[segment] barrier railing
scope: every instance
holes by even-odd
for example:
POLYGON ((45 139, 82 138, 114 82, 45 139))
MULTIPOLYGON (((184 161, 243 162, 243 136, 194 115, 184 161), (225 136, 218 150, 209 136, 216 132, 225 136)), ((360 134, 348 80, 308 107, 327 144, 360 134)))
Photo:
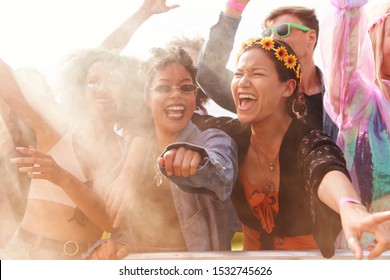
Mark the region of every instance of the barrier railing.
MULTIPOLYGON (((283 251, 276 250, 272 251, 239 251, 217 252, 188 252, 166 253, 152 253, 134 254, 130 254, 124 259, 135 260, 162 259, 200 260, 219 260, 223 259, 242 260, 266 259, 271 260, 299 260, 320 259, 324 259, 319 251, 283 251)), ((342 259, 351 260, 356 258, 349 250, 336 250, 335 255, 330 259, 335 260, 344 260, 342 259)), ((390 251, 386 251, 379 257, 376 259, 383 259, 390 260, 390 251)), ((367 259, 368 252, 364 251, 364 258, 367 259)))

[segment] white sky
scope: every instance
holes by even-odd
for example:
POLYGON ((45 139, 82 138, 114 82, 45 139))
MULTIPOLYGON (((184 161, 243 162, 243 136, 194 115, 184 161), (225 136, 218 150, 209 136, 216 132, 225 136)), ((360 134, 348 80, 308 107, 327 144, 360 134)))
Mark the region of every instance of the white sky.
MULTIPOLYGON (((104 38, 139 7, 144 0, 0 0, 0 57, 14 68, 25 67, 33 67, 44 73, 50 81, 56 70, 56 66, 60 59, 74 50, 98 46, 104 38)), ((145 56, 151 47, 163 45, 174 36, 186 35, 190 37, 197 35, 207 37, 211 26, 217 21, 220 12, 224 6, 227 0, 168 0, 166 4, 179 4, 181 7, 167 13, 153 16, 138 29, 124 53, 135 55, 145 56)), ((297 5, 314 8, 321 23, 330 7, 329 0, 252 0, 246 9, 236 39, 237 45, 251 36, 256 36, 260 30, 261 21, 268 12, 278 6, 297 5)), ((370 4, 384 2, 383 0, 370 0, 370 4)))

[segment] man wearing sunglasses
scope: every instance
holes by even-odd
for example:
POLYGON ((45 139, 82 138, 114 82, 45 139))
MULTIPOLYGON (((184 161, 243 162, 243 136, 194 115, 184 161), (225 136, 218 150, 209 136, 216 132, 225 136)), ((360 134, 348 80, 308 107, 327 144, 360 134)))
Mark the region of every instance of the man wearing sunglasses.
MULTIPOLYGON (((314 64, 314 51, 317 44, 319 29, 319 24, 314 10, 305 7, 292 6, 288 7, 279 7, 270 12, 263 22, 263 29, 259 31, 259 36, 265 37, 267 36, 281 39, 290 45, 294 50, 297 55, 302 67, 303 78, 300 87, 300 91, 304 94, 307 107, 307 116, 306 121, 316 129, 320 129, 326 131, 335 141, 337 136, 338 130, 335 124, 331 120, 323 108, 323 98, 324 90, 321 70, 314 64)), ((233 74, 226 66, 231 54, 233 48, 234 40, 241 18, 243 11, 251 0, 228 0, 225 9, 220 15, 218 23, 211 28, 209 38, 206 42, 198 58, 198 74, 197 79, 198 83, 205 93, 223 108, 233 112, 236 110, 231 93, 230 86, 233 74)))
POLYGON ((291 27, 304 31, 308 31, 312 30, 308 27, 300 24, 294 23, 283 23, 274 27, 270 27, 263 30, 262 35, 262 37, 272 37, 274 33, 280 39, 281 39, 289 36, 291 32, 291 27))

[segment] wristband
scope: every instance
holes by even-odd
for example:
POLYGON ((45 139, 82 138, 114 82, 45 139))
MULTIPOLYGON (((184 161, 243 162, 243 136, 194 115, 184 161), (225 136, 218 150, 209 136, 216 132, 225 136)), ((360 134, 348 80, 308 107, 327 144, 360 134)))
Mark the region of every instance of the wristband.
POLYGON ((355 203, 353 204, 364 205, 359 201, 349 197, 343 197, 345 198, 341 198, 338 203, 339 209, 341 208, 342 204, 344 204, 346 202, 355 203))
POLYGON ((237 10, 242 11, 245 9, 246 5, 246 4, 241 3, 237 3, 233 0, 228 0, 227 5, 237 10))

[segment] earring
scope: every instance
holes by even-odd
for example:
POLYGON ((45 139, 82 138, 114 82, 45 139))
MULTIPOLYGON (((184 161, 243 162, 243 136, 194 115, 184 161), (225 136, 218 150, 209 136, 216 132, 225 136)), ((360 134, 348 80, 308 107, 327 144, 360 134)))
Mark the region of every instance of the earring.
POLYGON ((305 97, 303 93, 301 92, 297 92, 294 97, 294 99, 292 103, 292 112, 296 115, 297 119, 305 123, 306 123, 305 117, 307 116, 307 106, 305 101, 305 97))

